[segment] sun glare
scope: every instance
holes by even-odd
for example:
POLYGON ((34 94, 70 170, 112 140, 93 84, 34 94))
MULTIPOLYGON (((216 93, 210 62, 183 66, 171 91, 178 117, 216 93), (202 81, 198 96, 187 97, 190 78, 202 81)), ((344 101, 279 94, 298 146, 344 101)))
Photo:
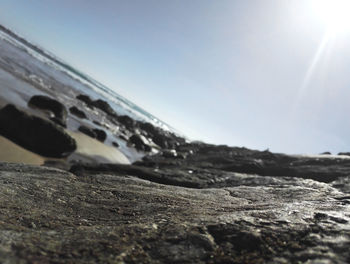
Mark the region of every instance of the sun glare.
POLYGON ((350 32, 350 0, 313 0, 313 8, 319 18, 325 23, 329 30, 333 33, 343 33, 350 32))

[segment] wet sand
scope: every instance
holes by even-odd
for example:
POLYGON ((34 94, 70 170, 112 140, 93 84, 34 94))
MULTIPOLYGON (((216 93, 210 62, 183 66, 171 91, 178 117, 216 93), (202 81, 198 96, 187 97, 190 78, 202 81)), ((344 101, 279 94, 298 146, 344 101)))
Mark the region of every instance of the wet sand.
POLYGON ((123 153, 116 148, 111 146, 108 146, 84 134, 78 132, 66 131, 76 140, 77 146, 77 150, 71 155, 70 159, 74 158, 83 161, 107 162, 108 163, 130 164, 130 162, 123 153))
MULTIPOLYGON (((77 150, 66 159, 55 159, 44 157, 27 150, 4 137, 0 136, 0 161, 18 163, 23 163, 37 165, 42 165, 48 161, 66 162, 67 161, 79 161, 91 163, 101 162, 106 163, 111 163, 130 164, 129 159, 119 150, 113 146, 109 146, 99 141, 79 132, 73 132, 69 130, 65 130, 77 141, 77 150)), ((12 89, 9 87, 1 85, 0 90, 0 108, 4 107, 6 104, 11 103, 21 107, 21 109, 29 113, 45 118, 45 114, 38 110, 32 109, 27 107, 28 96, 21 93, 19 89, 12 89)), ((73 117, 76 121, 75 127, 77 127, 85 121, 73 117)), ((42 92, 32 87, 33 91, 30 91, 34 94, 41 94, 42 92)), ((0 76, 0 80, 6 82, 2 76, 0 76)))
POLYGON ((21 147, 9 140, 1 136, 0 137, 0 161, 16 163, 23 163, 37 165, 43 165, 45 161, 45 158, 41 156, 27 150, 21 147))
MULTIPOLYGON (((76 132, 66 131, 77 141, 77 149, 72 155, 68 157, 68 160, 73 160, 85 162, 102 162, 109 163, 130 164, 130 162, 125 155, 115 148, 104 144, 81 133, 76 132)), ((4 137, 0 136, 0 161, 6 162, 17 163, 22 163, 36 165, 43 165, 47 161, 67 161, 64 159, 55 159, 44 157, 27 150, 4 137)))
MULTIPOLYGON (((78 161, 90 163, 111 163, 130 164, 129 159, 117 148, 108 144, 104 144, 99 141, 79 132, 72 132, 75 130, 81 125, 87 123, 88 121, 77 118, 74 116, 69 116, 69 129, 65 130, 77 141, 77 150, 66 159, 53 159, 41 156, 25 149, 9 140, 1 136, 0 137, 0 161, 41 165, 48 161, 61 162, 69 162, 69 163, 78 161)), ((45 119, 47 118, 44 112, 27 107, 27 102, 32 94, 43 94, 43 92, 36 88, 11 76, 0 69, 0 80, 2 85, 0 87, 0 108, 4 107, 7 104, 13 104, 25 111, 45 119), (18 81, 18 86, 12 87, 14 81, 18 81), (25 89, 25 93, 19 87, 23 88, 25 86, 29 86, 25 89), (12 82, 8 81, 11 77, 12 82)), ((61 97, 58 93, 54 98, 61 97)), ((94 126, 94 123, 87 126, 94 126)))

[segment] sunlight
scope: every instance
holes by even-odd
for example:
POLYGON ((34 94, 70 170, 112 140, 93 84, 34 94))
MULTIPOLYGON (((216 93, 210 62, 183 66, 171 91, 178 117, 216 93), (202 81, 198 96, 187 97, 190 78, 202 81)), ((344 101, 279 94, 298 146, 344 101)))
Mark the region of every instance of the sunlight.
POLYGON ((343 33, 350 32, 350 0, 313 0, 313 8, 316 14, 325 24, 331 33, 343 33))

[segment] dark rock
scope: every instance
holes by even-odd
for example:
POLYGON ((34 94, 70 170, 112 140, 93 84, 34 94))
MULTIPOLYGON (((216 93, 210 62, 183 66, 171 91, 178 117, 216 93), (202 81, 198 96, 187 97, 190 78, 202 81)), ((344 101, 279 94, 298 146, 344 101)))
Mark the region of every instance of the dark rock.
POLYGON ((75 106, 74 106, 70 108, 69 109, 70 113, 71 113, 76 116, 83 119, 86 119, 87 117, 84 111, 81 110, 75 106))
POLYGON ((99 122, 95 120, 93 120, 93 123, 99 126, 101 126, 103 125, 99 122))
MULTIPOLYGON (((5 263, 88 263, 273 263, 347 263, 350 256, 348 249, 350 242, 350 232, 348 226, 350 218, 349 205, 341 203, 348 195, 325 183, 297 178, 248 175, 236 175, 237 184, 213 188, 209 185, 203 189, 199 189, 195 186, 180 187, 176 181, 178 177, 176 168, 169 171, 175 184, 169 185, 166 180, 161 184, 154 181, 161 173, 154 169, 131 165, 76 166, 71 170, 74 174, 52 168, 0 163, 0 193, 7 193, 2 198, 2 211, 7 212, 0 215, 1 248, 6 249, 6 254, 0 254, 0 262, 5 263), (250 181, 245 181, 248 176, 250 181)), ((214 171, 210 168, 211 180, 220 177, 220 170, 214 171)), ((200 180, 204 172, 192 172, 200 180)))
POLYGON ((129 130, 134 128, 135 124, 136 124, 134 120, 128 116, 124 115, 120 116, 119 115, 117 119, 118 121, 118 122, 122 124, 127 128, 129 129, 129 130))
POLYGON ((117 116, 116 112, 112 109, 112 108, 106 101, 99 99, 94 101, 93 101, 92 105, 97 108, 98 108, 107 114, 113 116, 117 116))
POLYGON ((97 136, 94 130, 85 126, 80 126, 78 130, 83 133, 93 138, 96 138, 97 136))
POLYGON ((140 122, 139 125, 140 128, 145 131, 150 135, 152 135, 158 133, 158 131, 151 123, 145 122, 140 122))
POLYGON ((169 146, 169 144, 167 140, 168 139, 163 136, 159 134, 154 134, 152 138, 153 142, 162 148, 165 149, 171 148, 173 146, 169 146))
POLYGON ((92 107, 93 107, 93 101, 89 96, 80 94, 80 96, 79 94, 76 98, 81 101, 85 103, 87 106, 92 107))
POLYGON ((148 123, 140 123, 139 126, 142 130, 146 131, 151 138, 153 142, 162 148, 165 149, 172 148, 169 145, 167 136, 165 135, 165 131, 163 131, 160 129, 153 126, 152 124, 148 123))
POLYGON ((113 117, 117 117, 118 116, 111 106, 110 107, 109 103, 101 99, 93 100, 89 97, 90 96, 79 94, 76 98, 81 101, 85 102, 87 106, 88 106, 91 108, 95 107, 101 110, 107 114, 113 116, 113 117))
POLYGON ((177 150, 172 150, 168 151, 164 151, 162 152, 162 156, 168 158, 177 158, 178 156, 177 152, 175 151, 177 150))
POLYGON ((331 155, 331 152, 327 151, 320 154, 321 155, 331 155))
POLYGON ((151 147, 147 145, 139 135, 133 135, 129 138, 129 142, 134 145, 137 150, 144 151, 148 152, 151 151, 151 147))
POLYGON ((124 135, 118 135, 119 138, 125 141, 129 141, 128 140, 124 135))
POLYGON ((141 130, 147 132, 148 135, 156 145, 160 146, 163 149, 173 149, 180 145, 185 144, 185 139, 178 136, 168 131, 166 131, 158 127, 153 126, 151 123, 138 122, 138 125, 141 130))
POLYGON ((119 146, 119 144, 117 142, 113 141, 112 144, 113 146, 118 148, 119 146))
POLYGON ((342 152, 338 153, 338 155, 341 155, 350 156, 350 152, 342 152))
POLYGON ((41 95, 37 95, 32 97, 28 103, 30 107, 38 108, 42 110, 47 110, 51 111, 54 115, 55 116, 51 120, 60 125, 66 127, 67 111, 66 107, 61 103, 49 97, 41 95))
POLYGON ((98 129, 94 128, 96 129, 93 129, 93 131, 96 135, 96 139, 102 142, 104 142, 106 140, 107 136, 106 132, 104 130, 98 129))
POLYGON ((178 168, 189 168, 193 167, 210 170, 220 170, 221 172, 229 172, 249 174, 255 174, 263 176, 268 176, 281 177, 285 176, 312 179, 323 182, 331 182, 341 177, 345 177, 350 175, 350 160, 339 158, 319 158, 291 156, 263 151, 256 151, 243 148, 236 148, 224 146, 217 146, 201 143, 191 143, 193 144, 181 145, 176 149, 177 153, 181 153, 187 157, 184 159, 178 159, 162 153, 155 155, 146 157, 143 161, 138 163, 138 165, 168 169, 178 168))
POLYGON ((8 105, 0 110, 0 134, 11 140, 17 144, 31 151, 47 157, 54 157, 59 158, 67 156, 76 149, 76 141, 66 133, 63 129, 52 122, 26 113, 18 109, 12 105, 8 105))

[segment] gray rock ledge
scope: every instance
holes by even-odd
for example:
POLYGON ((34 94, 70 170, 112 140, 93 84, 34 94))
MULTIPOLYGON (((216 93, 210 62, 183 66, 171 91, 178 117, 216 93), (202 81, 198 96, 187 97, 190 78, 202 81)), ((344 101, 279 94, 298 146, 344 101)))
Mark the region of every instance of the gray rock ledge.
MULTIPOLYGON (((56 169, 17 164, 0 163, 0 263, 300 263, 346 263, 350 261, 349 247, 350 243, 350 196, 328 183, 323 183, 308 179, 281 177, 272 181, 270 177, 242 174, 236 174, 236 181, 242 181, 242 185, 230 187, 196 189, 156 183, 125 174, 108 172, 88 172, 77 175, 56 169), (250 184, 243 184, 248 178, 250 184)), ((348 180, 343 178, 334 185, 344 187, 348 180)))

